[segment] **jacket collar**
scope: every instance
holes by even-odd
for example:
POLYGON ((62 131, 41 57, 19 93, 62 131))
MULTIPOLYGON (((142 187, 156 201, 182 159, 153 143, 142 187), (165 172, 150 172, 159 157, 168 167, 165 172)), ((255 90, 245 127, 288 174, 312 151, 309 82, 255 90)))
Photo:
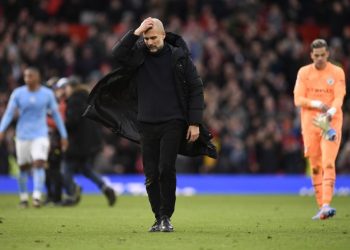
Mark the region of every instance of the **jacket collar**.
POLYGON ((166 32, 165 42, 166 42, 171 45, 175 47, 177 47, 182 48, 182 49, 184 52, 189 54, 190 53, 188 47, 186 43, 181 36, 178 35, 174 33, 170 32, 166 32))

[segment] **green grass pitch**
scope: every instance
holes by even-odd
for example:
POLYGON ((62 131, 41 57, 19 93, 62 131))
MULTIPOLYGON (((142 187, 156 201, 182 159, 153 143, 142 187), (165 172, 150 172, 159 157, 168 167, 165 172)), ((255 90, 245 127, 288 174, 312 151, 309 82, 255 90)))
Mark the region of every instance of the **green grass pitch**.
POLYGON ((325 249, 329 250, 350 249, 350 197, 335 197, 332 205, 337 208, 337 214, 334 218, 324 221, 312 221, 311 217, 316 213, 316 206, 313 197, 284 196, 209 196, 177 197, 176 210, 172 219, 176 232, 172 233, 148 233, 147 231, 153 222, 153 217, 146 197, 120 196, 115 207, 109 208, 103 196, 91 195, 84 195, 79 206, 71 208, 53 207, 17 209, 18 197, 13 195, 0 195, 0 249, 66 249, 83 250, 94 249, 173 249, 180 250, 193 249, 197 250, 236 249, 325 249))

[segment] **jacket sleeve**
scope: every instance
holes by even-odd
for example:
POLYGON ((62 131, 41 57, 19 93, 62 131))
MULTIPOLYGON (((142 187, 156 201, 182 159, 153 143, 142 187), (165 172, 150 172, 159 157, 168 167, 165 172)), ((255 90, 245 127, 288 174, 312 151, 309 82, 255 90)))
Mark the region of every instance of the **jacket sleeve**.
POLYGON ((139 38, 139 36, 135 35, 133 30, 129 30, 120 40, 116 42, 112 49, 112 54, 114 58, 118 61, 122 63, 127 61, 128 58, 132 58, 132 57, 134 50, 134 46, 139 38))
POLYGON ((190 57, 188 56, 186 64, 185 74, 186 80, 187 85, 188 83, 188 115, 189 123, 190 125, 194 124, 198 124, 198 125, 202 123, 203 115, 204 103, 203 84, 201 79, 197 72, 197 71, 190 57))

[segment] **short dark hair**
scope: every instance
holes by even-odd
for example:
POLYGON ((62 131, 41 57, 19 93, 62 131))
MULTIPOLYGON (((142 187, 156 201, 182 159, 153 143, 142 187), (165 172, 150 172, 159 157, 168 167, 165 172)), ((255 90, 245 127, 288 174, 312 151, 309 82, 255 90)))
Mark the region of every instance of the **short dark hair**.
POLYGON ((327 51, 328 49, 328 45, 326 41, 327 40, 321 39, 315 39, 311 44, 310 46, 311 50, 311 51, 316 48, 326 48, 327 51))
POLYGON ((41 77, 41 73, 39 69, 39 68, 32 66, 28 67, 24 70, 28 70, 36 73, 40 76, 38 77, 41 77))

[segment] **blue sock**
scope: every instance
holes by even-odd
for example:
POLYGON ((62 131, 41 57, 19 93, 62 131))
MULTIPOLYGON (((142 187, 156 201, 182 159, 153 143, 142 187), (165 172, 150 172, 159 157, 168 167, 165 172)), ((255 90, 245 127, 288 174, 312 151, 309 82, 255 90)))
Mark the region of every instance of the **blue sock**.
POLYGON ((45 172, 44 168, 34 168, 33 171, 33 198, 36 199, 41 199, 41 194, 42 194, 45 182, 45 172))
POLYGON ((28 176, 29 174, 27 170, 23 171, 24 170, 20 170, 18 178, 18 184, 20 196, 20 200, 28 200, 28 186, 27 188, 28 176))

